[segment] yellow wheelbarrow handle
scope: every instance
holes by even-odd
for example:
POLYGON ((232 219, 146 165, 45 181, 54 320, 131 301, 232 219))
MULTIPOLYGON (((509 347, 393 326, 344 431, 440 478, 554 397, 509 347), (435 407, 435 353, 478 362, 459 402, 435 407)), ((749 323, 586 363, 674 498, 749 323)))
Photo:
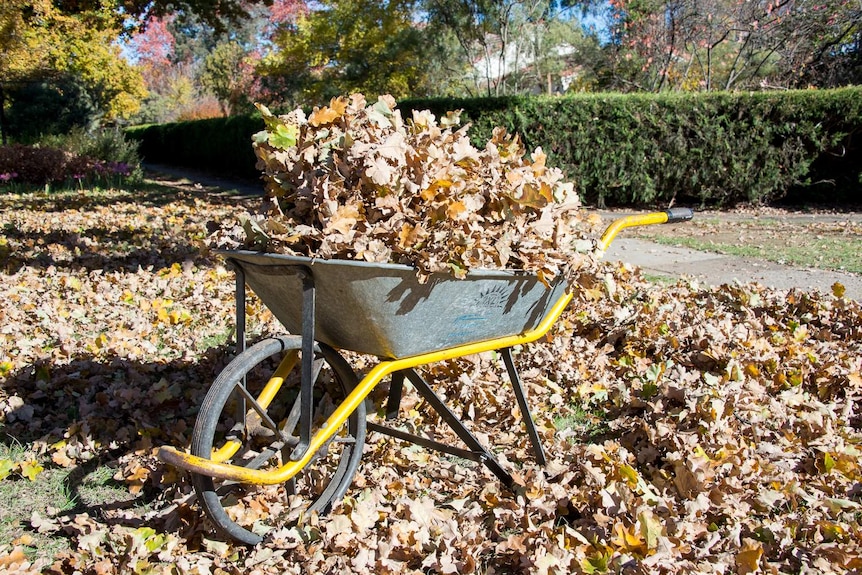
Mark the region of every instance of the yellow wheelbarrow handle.
POLYGON ((630 227, 658 224, 671 223, 677 223, 691 220, 693 217, 693 211, 688 208, 676 208, 661 212, 657 212, 641 215, 626 216, 613 221, 606 229, 599 241, 599 246, 602 251, 606 251, 619 232, 630 227))

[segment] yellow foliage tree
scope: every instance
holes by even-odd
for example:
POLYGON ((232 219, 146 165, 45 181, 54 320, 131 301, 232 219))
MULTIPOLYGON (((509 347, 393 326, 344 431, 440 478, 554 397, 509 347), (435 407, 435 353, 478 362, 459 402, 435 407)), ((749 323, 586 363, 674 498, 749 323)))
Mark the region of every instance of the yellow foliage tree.
POLYGON ((397 98, 412 95, 425 80, 427 63, 423 57, 419 32, 413 21, 413 3, 409 0, 322 0, 317 9, 299 17, 295 24, 275 36, 275 43, 278 50, 265 59, 261 67, 263 74, 291 79, 297 96, 304 101, 327 101, 331 96, 356 91, 371 95, 389 93, 397 98))
MULTIPOLYGON (((141 74, 122 57, 121 51, 115 42, 119 34, 113 14, 107 9, 71 14, 65 14, 57 10, 50 0, 5 0, 0 7, 0 110, 4 109, 9 90, 26 83, 63 74, 76 78, 91 96, 106 120, 110 121, 129 117, 139 109, 141 99, 147 94, 141 74)), ((5 119, 0 112, 3 129, 4 143, 6 138, 5 119)))

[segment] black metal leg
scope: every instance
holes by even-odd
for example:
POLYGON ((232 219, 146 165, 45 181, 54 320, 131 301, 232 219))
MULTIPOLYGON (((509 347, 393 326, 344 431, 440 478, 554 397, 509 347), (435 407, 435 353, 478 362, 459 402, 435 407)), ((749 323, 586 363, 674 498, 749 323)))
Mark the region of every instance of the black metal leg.
POLYGON ((546 465, 546 459, 539 435, 529 407, 527 403, 522 383, 515 367, 511 354, 511 347, 499 350, 503 357, 514 391, 535 455, 538 465, 546 465))
POLYGON ((236 273, 235 310, 236 321, 235 325, 236 329, 236 343, 235 350, 237 356, 244 351, 246 347, 246 303, 245 280, 245 275, 241 267, 234 265, 236 273))
POLYGON ((397 418, 399 411, 403 390, 404 372, 398 371, 391 374, 391 381, 388 399, 386 409, 386 420, 392 420, 397 418))
POLYGON ((514 482, 512 476, 504 470, 491 454, 467 428, 431 388, 429 384, 413 369, 405 370, 406 375, 414 385, 420 394, 452 429, 471 451, 479 455, 485 466, 509 489, 514 489, 514 482))
MULTIPOLYGON (((235 353, 238 357, 246 348, 246 305, 245 274, 242 268, 234 263, 235 275, 235 326, 236 334, 235 353)), ((237 401, 235 415, 235 421, 241 425, 240 430, 244 428, 246 421, 246 402, 244 396, 240 396, 237 401)), ((246 387, 246 378, 244 374, 239 384, 244 388, 246 387)))
POLYGON ((302 283, 303 296, 302 317, 302 345, 300 399, 299 442, 291 455, 293 462, 301 459, 307 451, 310 443, 312 422, 314 371, 314 352, 315 304, 315 288, 312 274, 307 271, 299 272, 302 283))

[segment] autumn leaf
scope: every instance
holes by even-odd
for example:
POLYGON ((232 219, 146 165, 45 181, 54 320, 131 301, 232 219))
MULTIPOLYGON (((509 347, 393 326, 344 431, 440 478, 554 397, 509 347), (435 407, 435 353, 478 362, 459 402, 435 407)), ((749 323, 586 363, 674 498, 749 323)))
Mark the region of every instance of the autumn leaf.
POLYGON ((746 575, 750 573, 754 573, 758 571, 760 567, 760 559, 763 554, 763 548, 760 543, 749 539, 746 539, 741 550, 737 553, 735 558, 736 572, 739 575, 746 575))
POLYGON ((60 449, 52 453, 52 461, 56 464, 64 468, 70 468, 75 466, 77 462, 66 454, 65 450, 60 449))
POLYGON ((446 213, 447 211, 447 217, 451 219, 458 219, 459 216, 464 213, 467 209, 463 202, 458 201, 454 201, 447 204, 446 213))
POLYGON ((619 467, 620 473, 627 482, 631 487, 635 487, 637 485, 640 478, 636 470, 628 465, 623 465, 619 467))
POLYGON ((331 99, 329 107, 316 108, 310 116, 308 122, 310 126, 317 127, 331 123, 344 115, 348 104, 347 98, 343 97, 337 97, 331 99))
POLYGON ((37 476, 44 470, 43 466, 36 461, 27 461, 19 464, 21 475, 25 477, 31 481, 35 481, 37 476))
POLYGON ((658 545, 658 541, 663 532, 661 521, 649 510, 645 510, 638 513, 638 522, 640 533, 648 550, 655 550, 658 545))
POLYGON ((831 472, 836 465, 836 461, 829 452, 821 452, 817 457, 815 465, 820 473, 827 474, 831 472))
POLYGON ((598 548, 593 548, 588 554, 586 558, 581 561, 581 566, 584 571, 589 574, 604 573, 608 571, 613 553, 613 549, 607 546, 603 546, 598 548))
POLYGON ((274 148, 285 150, 292 148, 296 145, 299 134, 299 128, 294 125, 279 124, 269 135, 268 141, 274 148))
POLYGON ((17 572, 17 568, 27 562, 27 558, 22 547, 16 546, 11 551, 0 556, 0 566, 10 570, 12 572, 17 572), (14 571, 11 570, 16 567, 14 571))
POLYGON ((3 458, 5 459, 0 459, 0 480, 2 480, 9 476, 16 467, 16 464, 12 460, 3 458))
POLYGON ((132 536, 137 540, 142 542, 143 546, 150 552, 154 552, 163 546, 167 540, 167 536, 163 534, 159 534, 153 529, 149 527, 140 527, 132 532, 132 536))
POLYGON ((338 207, 335 213, 329 220, 324 231, 329 232, 334 231, 343 234, 348 234, 354 227, 361 217, 359 206, 352 204, 347 205, 342 205, 338 207))

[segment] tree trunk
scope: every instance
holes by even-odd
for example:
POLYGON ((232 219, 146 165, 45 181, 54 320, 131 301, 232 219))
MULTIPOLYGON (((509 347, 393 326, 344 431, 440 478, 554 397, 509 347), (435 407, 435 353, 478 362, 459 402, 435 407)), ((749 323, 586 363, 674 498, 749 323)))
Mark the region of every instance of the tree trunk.
POLYGON ((0 139, 2 139, 2 145, 4 146, 8 144, 8 131, 7 120, 5 114, 5 92, 2 83, 0 83, 0 139))

